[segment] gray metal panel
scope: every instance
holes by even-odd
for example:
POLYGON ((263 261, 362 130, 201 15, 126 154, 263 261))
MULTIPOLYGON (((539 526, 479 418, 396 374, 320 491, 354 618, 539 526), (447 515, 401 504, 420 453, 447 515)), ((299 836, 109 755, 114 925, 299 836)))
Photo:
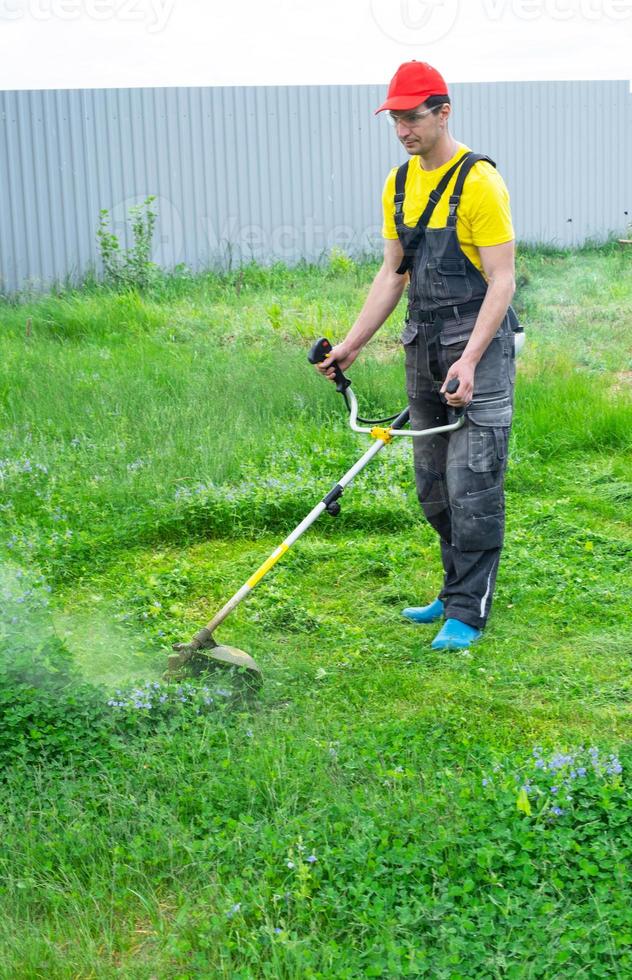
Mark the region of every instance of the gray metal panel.
POLYGON ((591 238, 602 239, 624 230, 632 214, 632 168, 624 163, 632 150, 632 98, 627 82, 572 82, 492 83, 452 86, 455 107, 453 130, 465 142, 495 159, 510 189, 515 227, 519 240, 560 245, 577 245, 591 238))
MULTIPOLYGON (((100 208, 107 208, 122 244, 130 245, 126 217, 130 206, 154 194, 159 216, 152 258, 165 268, 184 262, 195 270, 247 261, 316 261, 336 246, 353 253, 377 252, 381 246, 381 189, 389 169, 406 158, 389 127, 372 113, 384 94, 382 86, 342 86, 114 89, 0 92, 0 292, 43 288, 56 281, 78 281, 98 260, 95 235, 100 208)), ((458 83, 451 86, 454 108, 452 131, 458 139, 493 157, 510 188, 517 237, 523 241, 570 245, 624 231, 632 216, 632 98, 627 82, 458 83)))

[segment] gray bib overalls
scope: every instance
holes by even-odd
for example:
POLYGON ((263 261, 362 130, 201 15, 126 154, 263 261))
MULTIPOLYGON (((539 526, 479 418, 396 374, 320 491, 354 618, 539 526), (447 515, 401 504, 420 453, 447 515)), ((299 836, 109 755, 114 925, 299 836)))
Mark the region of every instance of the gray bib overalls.
MULTIPOLYGON (((515 368, 512 322, 516 321, 511 307, 476 368, 473 399, 467 409, 465 425, 454 433, 414 441, 414 459, 417 493, 426 518, 439 534, 445 580, 439 595, 445 605, 445 615, 481 629, 489 616, 504 533, 504 476, 513 407, 515 368)), ((454 414, 438 394, 450 366, 461 357, 474 326, 487 289, 486 279, 462 251, 456 233, 457 212, 464 182, 474 162, 490 159, 467 151, 445 175, 432 193, 416 227, 404 225, 403 208, 407 163, 398 169, 395 191, 395 222, 405 257, 397 272, 410 272, 408 313, 402 339, 406 354, 406 378, 412 428, 423 429, 454 421, 454 414), (458 171, 445 228, 426 227, 454 172, 458 171)))

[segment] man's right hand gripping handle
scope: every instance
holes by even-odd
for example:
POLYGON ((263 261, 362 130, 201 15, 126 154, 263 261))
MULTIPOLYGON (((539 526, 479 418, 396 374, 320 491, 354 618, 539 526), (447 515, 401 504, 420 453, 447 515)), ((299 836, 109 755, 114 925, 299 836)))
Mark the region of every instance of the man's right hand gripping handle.
MULTIPOLYGON (((308 353, 308 361, 315 365, 322 363, 329 355, 333 349, 331 344, 327 338, 322 337, 317 340, 308 353)), ((351 380, 345 376, 338 364, 334 361, 332 365, 334 369, 335 375, 336 390, 343 394, 347 388, 351 385, 351 380)))

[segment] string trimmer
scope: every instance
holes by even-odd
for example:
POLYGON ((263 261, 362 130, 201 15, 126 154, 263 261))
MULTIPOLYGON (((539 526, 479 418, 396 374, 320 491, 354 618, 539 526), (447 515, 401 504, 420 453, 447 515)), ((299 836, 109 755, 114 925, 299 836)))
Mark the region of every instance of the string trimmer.
MULTIPOLYGON (((397 415, 382 419, 371 420, 358 417, 358 404, 349 379, 334 361, 336 388, 343 396, 349 412, 349 425, 354 432, 370 435, 375 442, 342 477, 217 613, 207 625, 198 631, 188 643, 173 644, 174 653, 169 656, 168 673, 177 672, 193 658, 204 658, 198 666, 219 666, 243 669, 255 683, 260 683, 262 678, 261 670, 249 654, 234 647, 217 643, 213 636, 214 632, 311 525, 325 512, 334 517, 340 513, 340 501, 345 489, 373 458, 395 437, 426 437, 458 429, 464 424, 464 409, 457 410, 455 423, 417 431, 404 428, 410 419, 408 406, 397 415)), ((327 338, 321 338, 313 345, 307 357, 311 364, 318 364, 325 360, 332 348, 327 338)), ((452 379, 447 388, 448 393, 454 393, 459 385, 458 379, 452 379)))

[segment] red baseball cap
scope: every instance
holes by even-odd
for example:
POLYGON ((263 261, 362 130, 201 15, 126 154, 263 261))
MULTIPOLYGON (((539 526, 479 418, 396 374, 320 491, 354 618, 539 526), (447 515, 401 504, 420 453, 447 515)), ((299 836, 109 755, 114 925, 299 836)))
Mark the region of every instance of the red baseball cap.
POLYGON ((386 99, 374 114, 387 110, 405 110, 412 109, 424 102, 429 97, 435 95, 448 95, 447 85, 444 79, 438 71, 426 63, 413 60, 405 63, 400 66, 390 82, 386 99))

